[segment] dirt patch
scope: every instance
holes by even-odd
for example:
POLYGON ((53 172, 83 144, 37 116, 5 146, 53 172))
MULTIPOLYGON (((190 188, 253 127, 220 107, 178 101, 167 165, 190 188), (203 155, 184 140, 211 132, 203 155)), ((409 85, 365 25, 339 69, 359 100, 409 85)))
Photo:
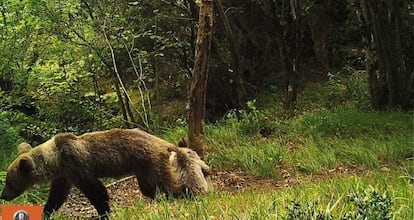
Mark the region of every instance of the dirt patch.
MULTIPOLYGON (((107 185, 106 186, 110 199, 111 209, 114 206, 121 207, 125 207, 132 206, 134 201, 138 197, 144 199, 138 188, 138 182, 134 176, 130 176, 116 181, 107 185)), ((71 219, 88 218, 98 215, 94 207, 90 203, 88 199, 87 199, 76 187, 72 188, 67 200, 59 210, 59 213, 64 216, 70 217, 71 219)))
POLYGON ((245 174, 241 171, 217 171, 211 178, 211 180, 214 190, 223 191, 238 192, 242 192, 248 189, 270 189, 287 187, 296 185, 299 182, 293 178, 289 176, 284 177, 284 179, 261 179, 250 176, 245 174))

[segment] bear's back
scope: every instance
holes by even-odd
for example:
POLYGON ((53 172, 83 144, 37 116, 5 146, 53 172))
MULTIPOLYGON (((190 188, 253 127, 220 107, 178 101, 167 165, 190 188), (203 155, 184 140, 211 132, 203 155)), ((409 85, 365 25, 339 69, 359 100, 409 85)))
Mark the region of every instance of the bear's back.
POLYGON ((166 161, 169 156, 168 148, 174 147, 174 145, 138 129, 112 129, 112 130, 87 133, 80 136, 76 136, 72 134, 60 134, 53 137, 62 162, 65 161, 62 168, 65 171, 72 173, 72 175, 87 175, 95 177, 117 177, 129 174, 139 169, 149 168, 155 166, 154 161, 166 161))

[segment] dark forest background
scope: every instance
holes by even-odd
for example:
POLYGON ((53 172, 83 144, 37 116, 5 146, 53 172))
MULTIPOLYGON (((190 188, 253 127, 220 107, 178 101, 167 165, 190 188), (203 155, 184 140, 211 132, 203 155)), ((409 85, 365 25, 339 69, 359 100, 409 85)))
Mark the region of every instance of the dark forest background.
MULTIPOLYGON (((413 219, 414 150, 413 146, 414 64, 414 2, 406 0, 142 0, 74 0, 60 1, 38 0, 0 0, 0 188, 4 188, 7 166, 17 155, 16 146, 24 141, 36 146, 60 132, 82 133, 113 128, 141 128, 174 144, 187 135, 190 144, 199 142, 205 161, 214 169, 211 178, 212 192, 192 200, 159 200, 155 203, 148 203, 138 195, 130 180, 105 180, 112 194, 114 187, 121 192, 115 196, 112 218, 119 219, 413 219), (214 6, 211 50, 204 44, 204 56, 196 56, 198 33, 209 30, 207 22, 198 22, 201 3, 214 6), (191 101, 199 101, 203 94, 193 100, 194 77, 206 75, 195 62, 200 57, 209 62, 204 124, 203 102, 195 112, 191 101), (197 126, 199 137, 191 139, 192 124, 197 126)), ((0 204, 43 204, 47 197, 48 185, 41 185, 29 190, 12 202, 0 201, 0 204)), ((67 210, 55 215, 56 219, 73 219, 73 215, 91 217, 86 205, 77 198, 66 201, 67 210)))
MULTIPOLYGON (((195 0, 87 1, 3 0, 0 6, 0 46, 2 55, 0 61, 0 128, 3 142, 20 138, 39 143, 49 138, 51 134, 66 131, 79 133, 116 127, 140 127, 155 134, 166 127, 186 122, 188 106, 187 101, 193 66, 199 6, 195 0)), ((336 90, 327 88, 327 93, 335 103, 357 97, 359 107, 380 110, 394 109, 411 110, 413 103, 414 53, 413 38, 413 5, 412 1, 350 0, 290 0, 223 0, 214 2, 215 8, 213 38, 211 49, 207 97, 207 121, 213 123, 222 118, 230 111, 251 109, 250 105, 256 101, 271 105, 281 103, 287 111, 286 115, 301 111, 301 106, 296 104, 303 98, 302 90, 313 83, 332 82, 333 87, 338 80, 346 79, 348 94, 336 94, 336 90)))

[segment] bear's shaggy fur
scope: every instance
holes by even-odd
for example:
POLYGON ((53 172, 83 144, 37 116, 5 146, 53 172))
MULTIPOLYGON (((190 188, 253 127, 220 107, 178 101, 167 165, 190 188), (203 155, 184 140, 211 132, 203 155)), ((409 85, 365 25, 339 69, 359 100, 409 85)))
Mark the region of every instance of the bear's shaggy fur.
POLYGON ((32 149, 29 145, 24 143, 19 145, 18 150, 19 155, 11 164, 7 170, 6 183, 0 198, 7 200, 11 200, 20 195, 27 189, 35 184, 51 182, 50 194, 44 208, 44 212, 47 216, 60 207, 68 196, 70 188, 74 185, 83 192, 97 210, 99 215, 106 218, 109 211, 109 198, 105 186, 97 179, 103 177, 111 177, 116 178, 131 174, 137 177, 139 186, 143 195, 153 199, 158 188, 161 192, 172 194, 179 197, 185 189, 195 190, 195 193, 202 192, 207 192, 204 177, 198 174, 192 174, 209 168, 198 156, 194 151, 179 148, 172 144, 138 129, 115 129, 111 130, 88 133, 78 136, 69 133, 59 134, 48 141, 32 149), (187 168, 187 164, 192 164, 193 170, 187 168), (202 186, 196 186, 199 182, 202 186))
POLYGON ((187 195, 191 194, 194 195, 200 194, 204 194, 209 192, 209 186, 206 180, 206 178, 211 172, 210 168, 199 156, 196 152, 188 148, 185 140, 182 138, 178 145, 180 147, 176 150, 170 152, 170 160, 175 170, 179 183, 183 186, 185 191, 184 194, 187 195))

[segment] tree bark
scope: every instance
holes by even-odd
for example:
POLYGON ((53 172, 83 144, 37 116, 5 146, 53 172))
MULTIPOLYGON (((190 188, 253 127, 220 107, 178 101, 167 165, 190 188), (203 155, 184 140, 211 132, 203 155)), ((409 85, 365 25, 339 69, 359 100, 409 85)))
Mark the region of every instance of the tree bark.
POLYGON ((377 0, 361 0, 361 7, 366 29, 365 39, 367 48, 367 70, 369 78, 369 86, 371 97, 371 102, 374 109, 381 110, 387 107, 400 107, 403 109, 408 109, 412 107, 410 101, 411 92, 413 85, 411 78, 413 71, 412 59, 414 55, 413 36, 413 28, 409 26, 407 20, 408 14, 406 1, 401 2, 377 0), (371 65, 376 62, 379 65, 371 65))
POLYGON ((188 131, 189 147, 194 150, 202 157, 206 148, 205 139, 205 133, 204 129, 206 105, 206 96, 208 73, 209 55, 211 46, 213 22, 213 0, 202 0, 202 3, 199 14, 199 26, 197 35, 195 55, 195 62, 194 66, 189 98, 189 127, 188 131))
POLYGON ((193 17, 194 23, 191 24, 191 28, 190 43, 192 51, 195 51, 195 43, 196 39, 195 26, 197 25, 195 25, 198 20, 199 12, 197 5, 195 1, 196 0, 188 0, 186 1, 188 5, 190 10, 191 15, 192 19, 193 17))
POLYGON ((119 85, 117 81, 117 79, 113 79, 114 83, 115 89, 118 99, 121 110, 122 115, 124 123, 127 128, 130 128, 130 125, 128 120, 127 111, 125 107, 125 105, 121 91, 119 85))
MULTIPOLYGON (((284 75, 285 91, 285 109, 291 109, 295 107, 297 96, 297 84, 298 76, 297 69, 294 67, 298 65, 293 63, 288 51, 289 49, 288 41, 284 35, 284 31, 282 27, 281 23, 277 15, 276 16, 273 0, 268 0, 264 2, 264 10, 266 14, 267 22, 275 37, 276 45, 279 50, 279 54, 284 75)), ((296 57, 297 62, 299 57, 296 57)))
POLYGON ((240 66, 241 65, 240 60, 241 60, 240 56, 239 47, 238 43, 234 34, 227 16, 224 11, 221 0, 215 0, 218 9, 218 13, 221 18, 224 25, 225 33, 229 42, 230 46, 231 60, 232 69, 231 78, 232 82, 230 82, 231 86, 232 96, 233 104, 232 102, 232 107, 237 109, 241 109, 245 106, 246 93, 243 82, 242 77, 242 72, 240 66))
POLYGON ((362 19, 363 22, 364 34, 363 38, 366 46, 365 57, 366 57, 365 66, 367 72, 371 104, 374 109, 380 109, 386 102, 386 90, 383 89, 384 86, 386 86, 386 82, 382 79, 378 77, 377 70, 378 63, 375 57, 375 53, 373 52, 375 49, 375 43, 372 37, 372 32, 373 34, 371 23, 372 25, 372 17, 370 13, 366 11, 368 6, 366 5, 366 1, 361 1, 361 6, 363 13, 364 19, 362 19))
POLYGON ((294 109, 296 105, 297 97, 297 91, 299 75, 300 62, 301 58, 301 46, 302 38, 301 15, 301 7, 300 0, 290 0, 291 12, 294 25, 295 38, 294 59, 292 63, 292 71, 287 73, 285 85, 286 85, 286 98, 285 109, 294 109))

